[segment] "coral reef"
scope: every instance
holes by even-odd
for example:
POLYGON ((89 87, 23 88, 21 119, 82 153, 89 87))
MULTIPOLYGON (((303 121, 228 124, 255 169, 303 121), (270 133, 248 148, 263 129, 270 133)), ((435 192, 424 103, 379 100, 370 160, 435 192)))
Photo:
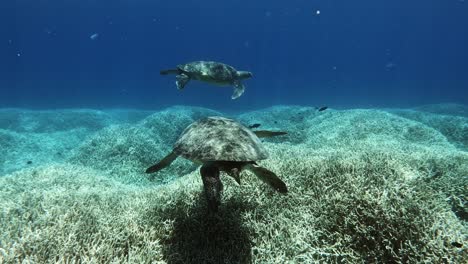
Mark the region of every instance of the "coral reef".
POLYGON ((444 103, 440 104, 435 104, 425 105, 413 108, 414 110, 424 112, 429 112, 437 114, 459 116, 468 117, 468 106, 454 103, 444 103))
POLYGON ((406 110, 392 110, 391 112, 398 115, 424 124, 428 126, 432 127, 441 133, 452 143, 459 148, 466 150, 468 150, 468 115, 464 116, 444 115, 417 111, 411 110, 406 110))
MULTIPOLYGON (((56 137, 53 142, 64 142, 72 148, 64 159, 51 159, 51 163, 33 164, 0 177, 0 198, 2 205, 0 216, 0 263, 32 262, 37 263, 58 262, 197 263, 465 263, 468 259, 468 231, 466 202, 468 194, 468 153, 457 144, 459 136, 453 138, 441 127, 446 120, 457 128, 464 123, 457 118, 448 120, 446 115, 424 113, 414 110, 329 110, 319 113, 312 107, 280 106, 233 116, 246 124, 261 123, 261 129, 287 130, 290 134, 264 143, 271 157, 258 163, 277 173, 288 184, 288 195, 279 195, 247 171, 243 173, 240 186, 229 177, 222 176, 226 188, 218 215, 209 214, 203 196, 201 179, 196 166, 181 159, 157 175, 157 180, 151 183, 142 171, 169 151, 177 136, 188 124, 202 117, 221 113, 204 108, 172 107, 149 115, 134 113, 130 119, 112 117, 112 122, 93 132, 80 126, 50 133, 66 133, 82 129, 84 136, 69 139, 67 133, 56 137)), ((9 152, 17 148, 26 153, 31 150, 20 143, 33 134, 29 131, 0 126, 0 146, 9 152)), ((19 156, 9 155, 8 162, 23 162, 19 156)), ((41 133, 34 132, 35 139, 42 147, 41 133)))

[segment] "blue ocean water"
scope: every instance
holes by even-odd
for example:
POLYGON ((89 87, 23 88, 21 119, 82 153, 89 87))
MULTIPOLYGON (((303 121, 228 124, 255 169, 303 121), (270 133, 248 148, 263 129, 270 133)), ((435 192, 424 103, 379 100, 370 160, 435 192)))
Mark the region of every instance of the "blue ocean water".
POLYGON ((325 105, 336 107, 395 107, 448 102, 468 104, 468 3, 462 0, 424 0, 404 1, 364 0, 360 1, 314 0, 267 1, 215 0, 194 1, 128 0, 109 1, 87 0, 17 0, 2 2, 0 20, 0 107, 55 108, 83 107, 98 108, 142 108, 151 109, 174 105, 195 105, 224 110, 258 108, 278 104, 325 105), (183 92, 176 89, 173 76, 159 76, 159 70, 173 67, 177 64, 196 60, 212 60, 224 62, 242 70, 252 71, 255 77, 244 82, 247 88, 245 94, 237 100, 230 100, 232 89, 191 82, 183 92))

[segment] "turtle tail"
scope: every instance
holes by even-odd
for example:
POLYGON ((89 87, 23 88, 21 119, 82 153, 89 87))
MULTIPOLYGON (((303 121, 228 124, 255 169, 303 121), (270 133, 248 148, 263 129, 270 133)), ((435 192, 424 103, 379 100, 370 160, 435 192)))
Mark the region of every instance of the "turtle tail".
POLYGON ((180 72, 180 70, 178 69, 168 69, 166 70, 162 70, 160 71, 160 75, 176 74, 179 74, 180 72))
POLYGON ((158 171, 170 165, 178 156, 176 153, 172 152, 171 152, 161 160, 161 161, 146 169, 146 173, 153 173, 158 171))

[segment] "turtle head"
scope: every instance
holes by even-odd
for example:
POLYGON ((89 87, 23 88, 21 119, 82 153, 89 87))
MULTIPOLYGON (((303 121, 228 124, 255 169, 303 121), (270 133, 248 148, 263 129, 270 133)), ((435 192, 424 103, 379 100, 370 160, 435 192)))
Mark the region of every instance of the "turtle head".
POLYGON ((237 71, 238 78, 241 79, 247 79, 252 77, 254 75, 250 72, 246 71, 237 71))

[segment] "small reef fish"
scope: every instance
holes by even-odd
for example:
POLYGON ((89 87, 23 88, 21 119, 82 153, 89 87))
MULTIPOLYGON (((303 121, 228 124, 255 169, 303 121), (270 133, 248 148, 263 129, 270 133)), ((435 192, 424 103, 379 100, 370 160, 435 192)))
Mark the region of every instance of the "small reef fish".
POLYGON ((324 106, 319 108, 318 109, 319 112, 324 111, 329 108, 326 106, 324 106))
POLYGON ((250 129, 257 128, 261 126, 262 125, 258 123, 254 123, 256 124, 253 124, 247 127, 250 129))

